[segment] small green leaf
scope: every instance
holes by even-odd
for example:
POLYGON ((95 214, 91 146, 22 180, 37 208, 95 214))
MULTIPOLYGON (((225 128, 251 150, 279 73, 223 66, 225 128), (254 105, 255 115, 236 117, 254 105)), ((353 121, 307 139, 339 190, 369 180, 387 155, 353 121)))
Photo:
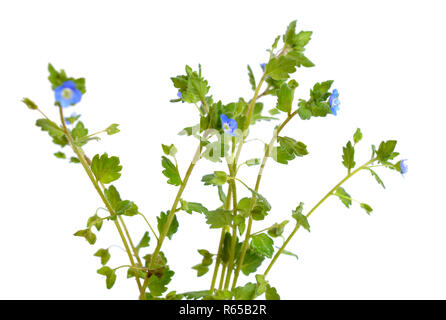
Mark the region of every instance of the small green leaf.
POLYGON ((288 85, 288 84, 284 82, 277 91, 276 94, 278 98, 276 108, 281 111, 288 113, 290 113, 291 112, 292 104, 294 96, 294 89, 291 89, 288 85))
POLYGON ((367 214, 371 215, 370 214, 373 210, 369 205, 365 203, 361 203, 360 205, 367 213, 367 214))
MULTIPOLYGON (((161 212, 160 216, 158 217, 157 218, 158 225, 157 226, 160 233, 160 235, 163 231, 167 222, 168 217, 170 213, 170 210, 168 210, 167 213, 161 212)), ((171 223, 169 227, 168 231, 166 235, 169 239, 171 239, 173 235, 177 232, 179 225, 176 215, 174 215, 171 223)))
POLYGON ((190 214, 192 214, 192 212, 194 212, 206 214, 209 212, 207 208, 205 208, 202 204, 194 202, 188 202, 181 199, 180 200, 181 206, 181 210, 185 211, 190 214))
POLYGON ((353 137, 354 142, 355 144, 359 142, 362 139, 363 135, 360 129, 361 128, 357 128, 357 129, 354 134, 353 137))
POLYGON ((371 173, 373 177, 374 175, 375 180, 385 189, 385 186, 383 182, 376 172, 369 168, 368 169, 371 173))
POLYGON ((382 163, 388 161, 392 156, 397 143, 398 142, 394 140, 390 140, 385 142, 384 141, 380 143, 380 145, 377 151, 376 152, 378 160, 382 163))
MULTIPOLYGON (((297 255, 295 253, 285 250, 284 250, 280 253, 283 254, 295 257, 297 261, 299 259, 297 255)), ((280 247, 275 247, 278 249, 280 249, 280 247)))
POLYGON ((256 284, 252 283, 247 283, 245 286, 241 287, 237 287, 232 290, 235 300, 253 300, 255 297, 256 288, 256 284))
POLYGON ((300 202, 300 204, 298 206, 294 211, 293 209, 292 217, 297 220, 297 225, 301 226, 305 229, 310 232, 310 225, 309 225, 307 217, 302 213, 303 211, 303 202, 300 202))
POLYGON ((96 235, 89 229, 83 229, 85 230, 80 230, 75 233, 74 236, 83 237, 86 239, 89 244, 93 245, 96 241, 96 235))
POLYGON ((246 252, 241 268, 242 272, 246 275, 248 275, 251 273, 255 272, 265 259, 264 257, 258 254, 253 250, 250 247, 246 252))
POLYGON ((104 265, 108 262, 111 256, 108 249, 100 249, 93 255, 101 258, 101 264, 104 265))
POLYGON ((65 135, 64 131, 53 122, 47 119, 38 119, 36 122, 36 126, 40 127, 42 131, 47 131, 50 136, 53 140, 52 139, 53 143, 62 147, 66 146, 69 143, 65 135))
POLYGON ((248 70, 249 81, 250 83, 253 91, 257 90, 256 89, 256 81, 252 70, 250 66, 249 65, 247 66, 248 70))
POLYGON ((92 172, 95 174, 96 179, 105 184, 110 183, 118 179, 121 175, 120 171, 122 170, 122 165, 121 167, 119 158, 115 156, 109 157, 107 153, 105 153, 100 156, 98 154, 93 157, 91 165, 92 172))
POLYGON ((177 167, 166 157, 162 155, 162 164, 163 168, 165 168, 162 172, 168 179, 167 183, 170 184, 177 186, 181 185, 182 181, 177 167))
POLYGON ((102 275, 106 276, 106 285, 107 289, 111 289, 113 286, 116 280, 116 275, 115 270, 112 269, 106 266, 103 267, 97 270, 97 273, 102 275))
POLYGON ((203 176, 201 181, 204 182, 204 185, 210 185, 219 186, 225 184, 227 181, 228 177, 226 173, 227 172, 219 171, 214 171, 214 173, 203 176))
POLYGON ((265 298, 268 300, 280 300, 280 296, 277 292, 276 288, 269 286, 268 287, 265 293, 265 298))
POLYGON ((262 234, 254 235, 252 237, 251 243, 250 245, 253 250, 259 254, 266 257, 271 258, 274 252, 274 248, 273 246, 274 242, 267 234, 263 233, 262 234))
POLYGON ((296 72, 296 64, 295 60, 291 58, 286 55, 279 56, 281 57, 271 59, 266 66, 265 75, 270 77, 275 80, 284 80, 288 79, 290 74, 296 72))
POLYGON ((278 237, 282 235, 284 231, 286 224, 290 221, 286 220, 279 224, 275 222, 273 226, 272 225, 268 231, 268 235, 275 238, 276 237, 278 237))
POLYGON ((107 135, 112 135, 120 132, 120 129, 118 128, 119 124, 111 124, 106 130, 107 135))
POLYGON ((255 276, 257 283, 255 293, 255 295, 256 297, 262 295, 266 290, 268 286, 268 282, 265 280, 265 276, 260 274, 258 274, 255 276))
POLYGON ((162 148, 165 155, 168 156, 175 156, 175 155, 177 152, 177 148, 172 144, 169 146, 162 144, 162 148))
POLYGON ((59 151, 59 152, 54 153, 55 157, 56 157, 60 159, 66 159, 66 157, 65 153, 59 151))
POLYGON ((201 263, 196 265, 193 267, 191 267, 197 271, 197 276, 199 277, 205 274, 209 271, 209 266, 212 264, 213 260, 213 254, 209 253, 210 252, 204 249, 201 249, 197 251, 203 256, 202 262, 201 263))
POLYGON ((232 222, 233 217, 230 211, 220 208, 218 209, 213 211, 209 211, 206 215, 206 223, 210 225, 210 228, 221 228, 230 225, 232 222))
POLYGON ((344 148, 343 146, 343 154, 342 159, 343 157, 343 165, 349 170, 350 170, 355 167, 354 154, 354 148, 351 142, 349 140, 347 144, 344 148))
POLYGON ((150 237, 149 232, 145 232, 143 236, 140 241, 136 247, 137 253, 142 248, 149 247, 150 239, 150 237))
POLYGON ((152 296, 161 296, 166 290, 167 292, 167 286, 170 282, 175 272, 172 271, 167 268, 163 272, 161 276, 157 276, 156 274, 152 274, 149 279, 148 283, 148 287, 152 296))
POLYGON ((338 187, 335 192, 334 195, 338 196, 339 198, 346 207, 348 208, 351 206, 352 202, 351 196, 346 192, 344 188, 340 187, 338 187))
POLYGON ((259 165, 261 161, 259 158, 252 158, 254 159, 250 159, 246 161, 245 160, 245 164, 248 166, 252 166, 259 165))
POLYGON ((38 107, 33 101, 28 98, 23 98, 22 101, 29 109, 34 110, 38 109, 38 107))
POLYGON ((80 163, 80 160, 76 157, 71 157, 70 159, 70 163, 80 163))
POLYGON ((72 128, 71 134, 76 145, 81 146, 86 144, 89 140, 86 139, 86 138, 88 134, 88 129, 86 129, 84 125, 80 120, 73 129, 72 128))
POLYGON ((90 217, 87 222, 87 228, 91 229, 92 226, 96 227, 97 231, 101 231, 99 230, 101 229, 103 224, 103 220, 96 214, 95 215, 90 217))

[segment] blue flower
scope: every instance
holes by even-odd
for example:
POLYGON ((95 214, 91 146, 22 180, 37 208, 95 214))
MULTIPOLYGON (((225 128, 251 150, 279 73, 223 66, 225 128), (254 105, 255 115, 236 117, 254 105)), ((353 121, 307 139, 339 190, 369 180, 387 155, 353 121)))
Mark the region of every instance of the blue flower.
POLYGON ((182 99, 182 94, 179 90, 177 93, 177 97, 180 99, 182 99))
POLYGON ((403 175, 408 172, 408 166, 407 161, 409 160, 405 159, 400 161, 400 170, 403 175))
POLYGON ((235 136, 235 132, 234 132, 237 128, 237 124, 236 120, 230 118, 225 115, 226 114, 221 114, 220 119, 221 117, 223 131, 227 134, 233 136, 235 136))
POLYGON ((73 81, 69 80, 67 81, 66 81, 61 85, 55 89, 55 99, 63 108, 68 107, 77 103, 80 102, 80 101, 82 97, 82 93, 77 89, 75 84, 73 81))
POLYGON ((332 114, 333 114, 336 116, 339 109, 340 102, 338 98, 339 97, 339 93, 337 89, 334 89, 332 93, 329 98, 329 103, 331 110, 332 114))
POLYGON ((266 65, 266 63, 261 63, 260 66, 261 67, 263 71, 265 71, 266 65))

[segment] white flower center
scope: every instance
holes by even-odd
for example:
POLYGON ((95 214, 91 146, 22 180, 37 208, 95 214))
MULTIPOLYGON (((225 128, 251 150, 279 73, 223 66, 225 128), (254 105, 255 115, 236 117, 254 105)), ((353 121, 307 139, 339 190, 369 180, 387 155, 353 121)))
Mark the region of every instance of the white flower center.
POLYGON ((224 131, 230 131, 230 128, 228 123, 226 123, 222 126, 224 127, 224 131))
POLYGON ((63 89, 61 94, 64 99, 68 100, 72 98, 73 96, 73 91, 71 89, 67 88, 63 89))

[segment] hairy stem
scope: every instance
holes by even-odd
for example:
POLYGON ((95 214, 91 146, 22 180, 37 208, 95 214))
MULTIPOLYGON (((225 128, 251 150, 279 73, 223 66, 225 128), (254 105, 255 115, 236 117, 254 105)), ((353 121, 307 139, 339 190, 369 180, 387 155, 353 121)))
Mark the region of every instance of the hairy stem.
MULTIPOLYGON (((76 146, 72 137, 67 127, 66 126, 62 107, 59 106, 60 117, 64 130, 65 135, 67 138, 74 152, 77 156, 81 163, 85 171, 89 177, 93 185, 110 214, 111 216, 115 216, 115 212, 106 198, 103 192, 95 178, 88 163, 87 162, 82 151, 76 146)), ((129 258, 132 267, 135 267, 134 259, 120 225, 117 220, 114 220, 115 225, 121 238, 129 258)), ((138 277, 136 277, 136 282, 141 293, 142 291, 142 287, 140 281, 138 277)))

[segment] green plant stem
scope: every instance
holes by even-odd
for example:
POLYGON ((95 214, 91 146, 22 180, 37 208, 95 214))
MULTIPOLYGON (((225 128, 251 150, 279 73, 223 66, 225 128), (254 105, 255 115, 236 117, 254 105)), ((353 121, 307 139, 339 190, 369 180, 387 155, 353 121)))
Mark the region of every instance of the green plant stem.
MULTIPOLYGON (((201 151, 201 141, 198 147, 192 160, 188 168, 184 178, 182 182, 178 191, 165 225, 161 233, 157 242, 157 245, 153 254, 152 255, 151 260, 149 265, 149 269, 152 269, 159 254, 161 247, 176 213, 177 206, 181 198, 183 192, 186 186, 190 176, 195 166, 196 162, 200 159, 201 151)), ((145 289, 147 288, 149 277, 146 277, 142 287, 143 291, 142 294, 141 299, 145 299, 145 289)))
POLYGON ((223 288, 224 281, 225 277, 224 276, 226 272, 228 265, 229 264, 225 263, 224 262, 222 272, 219 284, 218 290, 222 290, 223 288))
MULTIPOLYGON (((310 210, 306 216, 307 218, 328 198, 343 184, 358 172, 364 169, 371 163, 377 159, 372 159, 366 163, 350 173, 331 189, 314 207, 310 210)), ((264 277, 268 274, 274 264, 280 255, 285 249, 285 248, 296 233, 299 230, 300 226, 298 223, 292 232, 285 241, 278 251, 274 256, 269 265, 264 273, 264 277)))
MULTIPOLYGON (((270 155, 270 151, 273 147, 276 140, 278 136, 282 130, 288 123, 297 113, 297 109, 293 112, 287 115, 287 117, 275 131, 268 145, 265 150, 261 165, 258 173, 254 191, 258 192, 262 176, 267 160, 270 155)), ((251 214, 250 214, 248 219, 248 223, 245 238, 242 247, 238 264, 237 265, 233 281, 232 288, 235 288, 241 269, 246 253, 251 236, 251 232, 253 220, 251 214)), ((255 205, 257 195, 253 194, 251 204, 250 212, 252 211, 255 205)))
MULTIPOLYGON (((231 247, 230 247, 228 264, 226 277, 224 287, 225 290, 228 289, 233 269, 234 265, 235 248, 237 243, 237 227, 235 223, 233 221, 232 230, 231 247)), ((232 191, 233 207, 233 215, 234 219, 237 214, 237 195, 235 182, 233 179, 229 182, 232 186, 233 192, 232 191)), ((235 163, 234 162, 234 166, 231 170, 231 166, 229 166, 231 176, 236 174, 235 173, 234 168, 235 167, 235 163)), ((224 273, 222 273, 222 278, 224 275, 224 273)))
MULTIPOLYGON (((95 178, 88 163, 87 162, 82 151, 76 146, 72 137, 65 123, 62 107, 59 106, 60 117, 65 134, 74 152, 77 156, 81 163, 85 171, 89 177, 93 185, 110 214, 111 216, 115 216, 115 212, 106 198, 103 192, 95 178)), ((125 248, 132 266, 135 267, 135 265, 132 254, 129 247, 120 225, 117 220, 113 220, 120 236, 125 248)), ((135 277, 140 292, 143 292, 141 284, 138 277, 135 277)))
MULTIPOLYGON (((216 264, 215 264, 213 276, 212 278, 210 291, 213 292, 215 288, 216 281, 218 274, 218 270, 221 263, 221 258, 224 240, 227 231, 226 227, 222 229, 216 260, 216 264)), ((224 205, 225 209, 228 209, 230 204, 230 200, 232 195, 232 185, 230 184, 228 188, 228 191, 225 203, 224 205)), ((222 283, 223 280, 219 281, 222 283)))

